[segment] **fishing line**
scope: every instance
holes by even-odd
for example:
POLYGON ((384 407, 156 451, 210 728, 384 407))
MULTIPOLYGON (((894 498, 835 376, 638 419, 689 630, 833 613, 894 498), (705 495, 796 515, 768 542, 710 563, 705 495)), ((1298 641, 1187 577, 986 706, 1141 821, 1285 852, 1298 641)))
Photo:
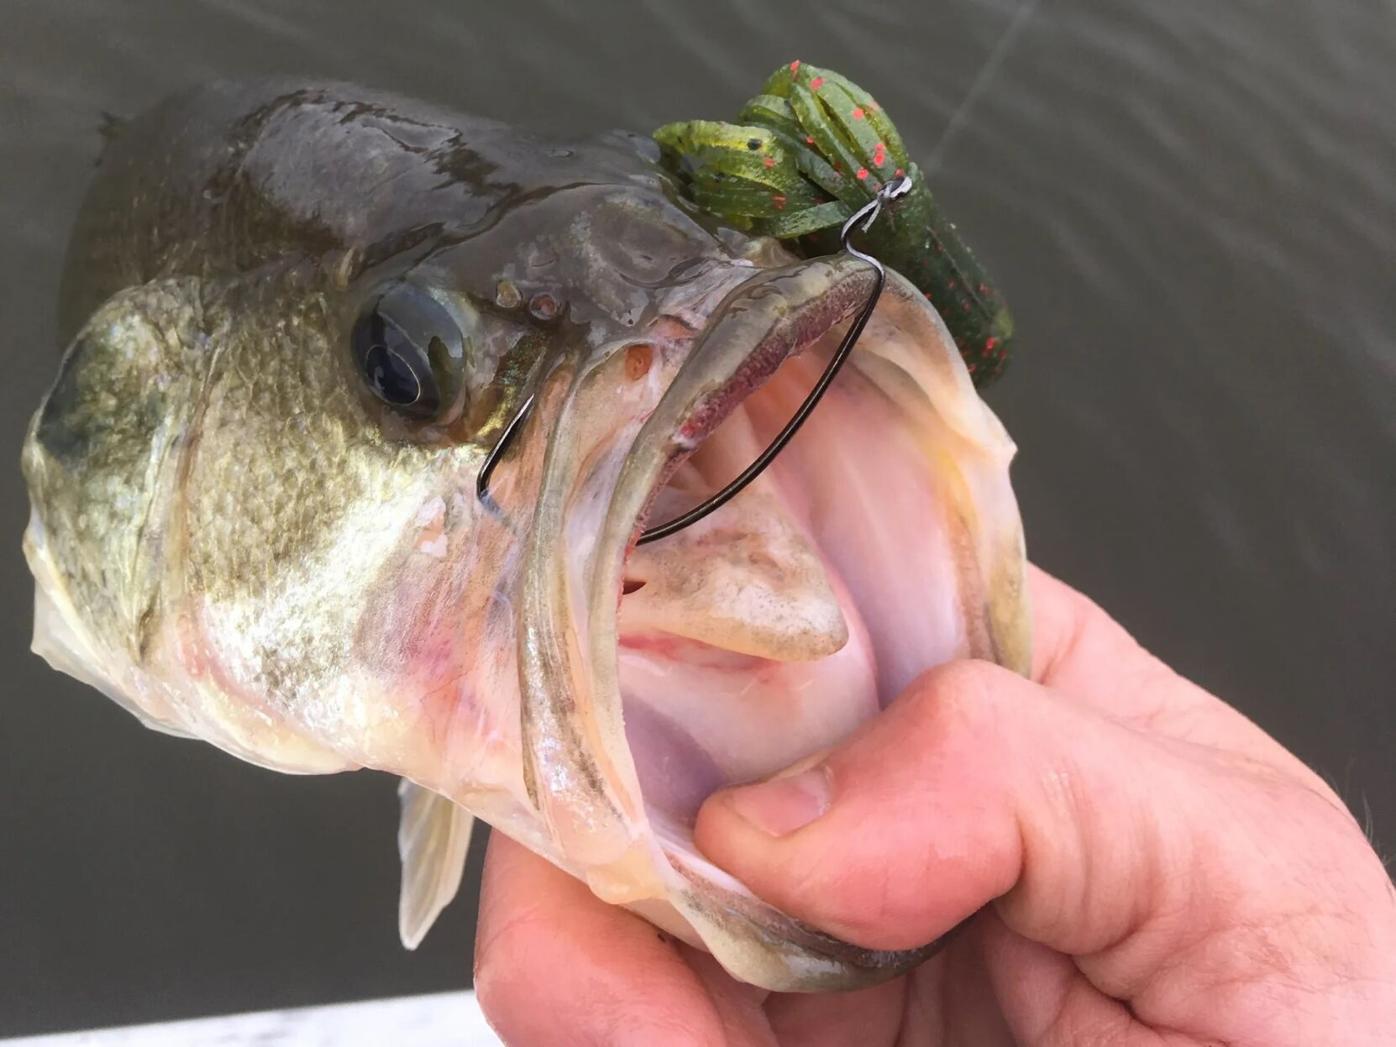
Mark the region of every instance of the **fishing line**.
MULTIPOLYGON (((741 474, 714 495, 674 519, 643 531, 636 544, 645 544, 671 535, 697 522, 724 505, 751 483, 781 452, 816 407, 857 342, 878 301, 885 282, 885 269, 877 259, 855 248, 850 241, 854 230, 866 232, 881 212, 884 204, 910 191, 912 180, 905 177, 884 185, 871 200, 847 220, 841 230, 841 246, 848 253, 873 266, 876 278, 872 293, 845 334, 841 344, 813 389, 774 440, 741 474)), ((1007 25, 938 139, 923 170, 929 174, 938 168, 970 109, 998 74, 1015 40, 1043 0, 1025 0, 1007 25)), ((530 394, 490 451, 477 477, 476 490, 479 501, 496 516, 500 510, 490 493, 490 480, 503 455, 525 423, 535 403, 530 394)))
POLYGON ((928 176, 940 167, 949 144, 961 126, 969 110, 997 75, 1015 40, 1032 16, 1041 5, 1042 0, 1026 0, 1019 7, 994 46, 961 102, 952 115, 922 169, 928 176))

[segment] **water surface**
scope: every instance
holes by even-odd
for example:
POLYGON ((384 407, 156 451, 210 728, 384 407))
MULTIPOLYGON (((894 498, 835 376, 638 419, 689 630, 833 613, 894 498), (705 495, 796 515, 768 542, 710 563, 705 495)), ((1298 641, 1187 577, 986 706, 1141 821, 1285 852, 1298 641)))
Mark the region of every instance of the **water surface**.
MULTIPOLYGON (((1044 0, 944 148, 932 184, 1007 292, 1020 329, 1020 359, 989 397, 1022 447, 1015 474, 1033 557, 1094 595, 1165 659, 1233 702, 1330 778, 1388 845, 1396 838, 1396 599, 1396 350, 1396 9, 1386 0, 1278 4, 1264 0, 1044 0)), ((56 369, 53 310, 65 236, 99 149, 102 113, 131 114, 170 91, 214 77, 280 73, 358 80, 538 128, 651 128, 669 119, 730 114, 774 66, 795 57, 838 68, 874 89, 918 156, 929 156, 1014 12, 1019 0, 804 3, 621 3, 278 0, 71 0, 42 4, 0 0, 0 315, 4 321, 1 444, 14 462, 26 420, 56 369)), ((2 470, 0 776, 0 1035, 451 988, 468 978, 473 911, 458 903, 416 955, 396 944, 395 802, 390 781, 366 774, 305 780, 269 774, 204 747, 143 731, 117 707, 27 655, 31 586, 17 549, 26 511, 17 469, 2 470)))

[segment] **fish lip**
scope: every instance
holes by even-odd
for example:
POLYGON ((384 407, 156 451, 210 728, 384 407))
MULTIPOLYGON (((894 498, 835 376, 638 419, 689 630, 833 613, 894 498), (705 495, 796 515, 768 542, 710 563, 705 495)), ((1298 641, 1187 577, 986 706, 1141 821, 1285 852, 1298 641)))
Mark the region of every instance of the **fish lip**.
POLYGON ((632 445, 626 468, 615 488, 618 495, 629 481, 630 465, 649 446, 664 446, 667 459, 659 471, 644 503, 636 513, 625 550, 626 558, 644 533, 659 493, 678 468, 747 399, 756 393, 786 360, 809 348, 850 318, 868 301, 876 286, 876 273, 871 267, 846 255, 819 259, 776 270, 764 270, 733 288, 714 312, 694 349, 669 387, 671 391, 695 371, 702 372, 716 362, 705 359, 704 348, 711 341, 732 335, 740 356, 727 378, 695 398, 691 410, 674 418, 664 414, 668 392, 632 445), (774 321, 765 337, 744 343, 739 332, 724 332, 723 327, 760 324, 765 318, 774 321), (737 315, 743 311, 770 314, 793 300, 797 305, 784 317, 737 315), (800 282, 817 284, 826 280, 823 290, 780 285, 800 282), (753 307, 753 298, 767 298, 753 307))

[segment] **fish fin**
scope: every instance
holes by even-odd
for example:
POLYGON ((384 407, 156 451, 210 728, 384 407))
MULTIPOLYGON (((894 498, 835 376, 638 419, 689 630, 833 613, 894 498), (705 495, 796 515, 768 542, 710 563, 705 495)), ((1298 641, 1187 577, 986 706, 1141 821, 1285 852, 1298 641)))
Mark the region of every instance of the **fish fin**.
POLYGON ((404 779, 399 784, 401 814, 398 841, 402 872, 399 912, 399 931, 403 946, 408 949, 416 948, 443 909, 456 895, 461 881, 474 821, 473 816, 446 797, 404 779))

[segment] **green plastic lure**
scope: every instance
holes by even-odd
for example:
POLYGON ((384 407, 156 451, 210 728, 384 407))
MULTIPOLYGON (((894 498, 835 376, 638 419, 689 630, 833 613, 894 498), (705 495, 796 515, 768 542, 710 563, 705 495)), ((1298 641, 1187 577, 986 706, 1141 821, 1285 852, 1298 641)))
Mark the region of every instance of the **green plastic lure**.
POLYGON ((1006 367, 1013 335, 1013 320, 997 288, 937 205, 918 166, 909 159, 896 128, 870 94, 838 73, 794 61, 776 71, 741 111, 737 122, 689 121, 665 125, 653 133, 670 167, 681 177, 695 204, 739 228, 791 242, 808 256, 837 250, 839 227, 889 180, 909 175, 913 188, 889 207, 866 235, 866 249, 912 281, 938 309, 979 388, 997 378, 1006 367))

